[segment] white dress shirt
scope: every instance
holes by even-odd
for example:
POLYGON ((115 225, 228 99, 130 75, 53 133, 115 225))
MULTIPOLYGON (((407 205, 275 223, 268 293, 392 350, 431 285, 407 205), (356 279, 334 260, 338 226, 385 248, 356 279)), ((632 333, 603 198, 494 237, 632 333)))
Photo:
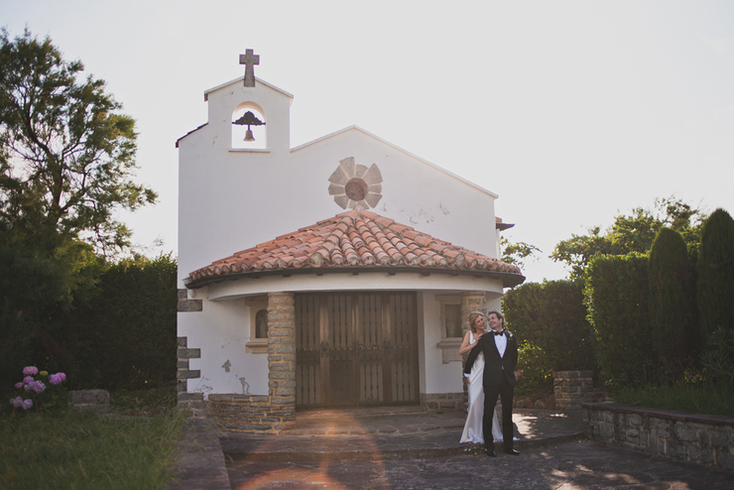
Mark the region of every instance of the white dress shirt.
POLYGON ((507 344, 507 339, 506 335, 503 330, 501 335, 494 335, 494 331, 491 332, 494 337, 495 343, 501 357, 503 358, 506 350, 507 344))

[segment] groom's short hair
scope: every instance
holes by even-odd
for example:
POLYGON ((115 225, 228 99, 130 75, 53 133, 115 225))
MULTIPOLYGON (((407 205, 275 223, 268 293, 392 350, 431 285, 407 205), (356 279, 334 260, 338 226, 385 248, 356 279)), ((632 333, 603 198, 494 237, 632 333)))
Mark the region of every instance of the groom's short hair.
POLYGON ((505 325, 505 320, 504 316, 500 312, 496 310, 492 310, 487 313, 487 319, 491 314, 495 314, 500 321, 501 319, 503 329, 505 325))

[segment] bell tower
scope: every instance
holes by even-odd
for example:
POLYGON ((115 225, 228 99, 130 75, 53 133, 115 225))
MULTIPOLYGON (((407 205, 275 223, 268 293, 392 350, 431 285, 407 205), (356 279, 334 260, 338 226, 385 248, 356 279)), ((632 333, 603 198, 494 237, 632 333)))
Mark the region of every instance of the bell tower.
POLYGON ((245 54, 240 55, 240 64, 245 64, 245 72, 243 76, 205 92, 205 99, 208 103, 208 123, 217 135, 221 135, 213 145, 218 146, 226 146, 228 151, 281 154, 290 151, 290 107, 293 99, 292 95, 256 77, 254 73, 254 67, 260 64, 260 56, 255 54, 252 49, 247 49, 245 54))

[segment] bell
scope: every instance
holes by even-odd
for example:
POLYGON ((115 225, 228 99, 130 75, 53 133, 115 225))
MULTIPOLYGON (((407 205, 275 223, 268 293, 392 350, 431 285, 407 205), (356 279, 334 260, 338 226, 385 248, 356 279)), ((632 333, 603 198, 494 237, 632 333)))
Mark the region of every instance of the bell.
POLYGON ((246 142, 251 142, 256 140, 254 138, 252 132, 248 127, 244 140, 246 142))

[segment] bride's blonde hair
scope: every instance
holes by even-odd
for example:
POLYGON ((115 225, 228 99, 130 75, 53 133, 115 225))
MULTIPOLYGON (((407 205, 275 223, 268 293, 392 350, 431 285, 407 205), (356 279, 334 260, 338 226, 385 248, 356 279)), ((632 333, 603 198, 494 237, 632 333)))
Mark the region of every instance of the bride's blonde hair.
POLYGON ((474 333, 476 333, 475 320, 479 317, 480 317, 484 318, 484 314, 482 312, 478 311, 474 311, 469 314, 469 322, 470 330, 474 333))

